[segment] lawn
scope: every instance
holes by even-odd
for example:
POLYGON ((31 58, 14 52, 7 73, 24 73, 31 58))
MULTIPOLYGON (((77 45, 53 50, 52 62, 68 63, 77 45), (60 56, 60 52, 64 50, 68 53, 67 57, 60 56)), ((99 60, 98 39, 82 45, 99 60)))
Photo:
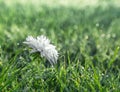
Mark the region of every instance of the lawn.
POLYGON ((88 0, 83 1, 81 0, 74 0, 74 2, 71 0, 62 0, 58 1, 54 0, 48 1, 50 0, 34 0, 27 1, 21 0, 1 0, 0 3, 0 92, 119 92, 120 88, 120 11, 119 0, 91 0, 91 2, 88 0), (50 39, 51 43, 56 46, 59 56, 56 64, 53 67, 45 57, 41 57, 40 53, 30 53, 31 49, 23 43, 28 36, 36 37, 42 35, 43 35, 50 39))

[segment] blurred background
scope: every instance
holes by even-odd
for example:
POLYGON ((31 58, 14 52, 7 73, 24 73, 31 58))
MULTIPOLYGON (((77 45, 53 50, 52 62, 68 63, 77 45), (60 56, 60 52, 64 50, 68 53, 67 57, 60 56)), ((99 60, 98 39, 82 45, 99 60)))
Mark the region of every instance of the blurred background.
POLYGON ((113 46, 112 41, 117 45, 119 44, 117 40, 119 40, 120 32, 119 34, 120 28, 120 23, 119 25, 120 17, 120 4, 119 6, 120 1, 118 0, 73 0, 23 0, 0 0, 0 43, 5 49, 10 48, 9 44, 14 45, 21 42, 25 39, 26 36, 31 35, 36 36, 41 34, 46 35, 51 38, 56 45, 60 48, 58 49, 63 48, 67 49, 66 46, 73 48, 79 48, 81 42, 87 42, 83 40, 86 40, 96 48, 99 48, 108 42, 107 46, 113 46), (104 41, 100 39, 107 39, 107 41, 104 41), (60 45, 63 44, 65 45, 60 45))

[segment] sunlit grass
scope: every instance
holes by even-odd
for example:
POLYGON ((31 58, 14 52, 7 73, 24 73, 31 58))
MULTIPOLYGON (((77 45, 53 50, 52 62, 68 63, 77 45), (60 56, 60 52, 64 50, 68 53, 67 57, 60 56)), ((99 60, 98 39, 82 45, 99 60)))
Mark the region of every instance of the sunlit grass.
POLYGON ((17 3, 22 4, 20 5, 25 5, 25 6, 29 4, 32 4, 33 6, 38 8, 39 7, 44 5, 50 7, 56 7, 60 6, 67 7, 71 7, 82 8, 92 6, 93 7, 94 6, 95 7, 101 5, 104 7, 107 7, 108 4, 111 4, 117 7, 119 7, 119 5, 120 1, 118 0, 109 0, 109 2, 106 0, 90 0, 92 1, 86 0, 73 0, 75 1, 71 0, 3 0, 3 3, 4 1, 6 5, 11 6, 17 3))

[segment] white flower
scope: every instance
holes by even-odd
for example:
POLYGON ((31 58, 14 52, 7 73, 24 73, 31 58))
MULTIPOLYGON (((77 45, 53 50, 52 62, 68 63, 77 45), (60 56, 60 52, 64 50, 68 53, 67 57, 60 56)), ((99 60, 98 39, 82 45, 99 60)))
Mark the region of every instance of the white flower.
POLYGON ((32 54, 34 52, 40 52, 41 56, 47 58, 47 59, 50 63, 52 65, 56 63, 57 63, 58 55, 58 53, 56 49, 55 50, 56 47, 54 45, 50 44, 50 40, 45 37, 46 36, 40 35, 42 36, 37 36, 39 37, 35 38, 31 36, 29 36, 27 37, 25 42, 22 43, 29 45, 28 46, 32 48, 32 52, 31 50, 32 54))

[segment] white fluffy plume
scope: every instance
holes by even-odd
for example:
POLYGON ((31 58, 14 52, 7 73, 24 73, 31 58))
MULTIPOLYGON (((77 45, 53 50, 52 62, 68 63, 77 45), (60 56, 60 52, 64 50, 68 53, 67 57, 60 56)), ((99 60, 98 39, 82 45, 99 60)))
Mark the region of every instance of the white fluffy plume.
POLYGON ((32 48, 32 52, 31 50, 32 53, 36 52, 40 52, 41 56, 47 58, 47 59, 50 63, 52 65, 56 63, 57 63, 58 55, 58 53, 56 49, 55 50, 56 47, 54 45, 50 44, 50 40, 45 37, 46 36, 41 35, 41 36, 36 37, 38 38, 31 37, 33 36, 29 36, 25 39, 27 40, 22 43, 29 45, 28 46, 32 48))

